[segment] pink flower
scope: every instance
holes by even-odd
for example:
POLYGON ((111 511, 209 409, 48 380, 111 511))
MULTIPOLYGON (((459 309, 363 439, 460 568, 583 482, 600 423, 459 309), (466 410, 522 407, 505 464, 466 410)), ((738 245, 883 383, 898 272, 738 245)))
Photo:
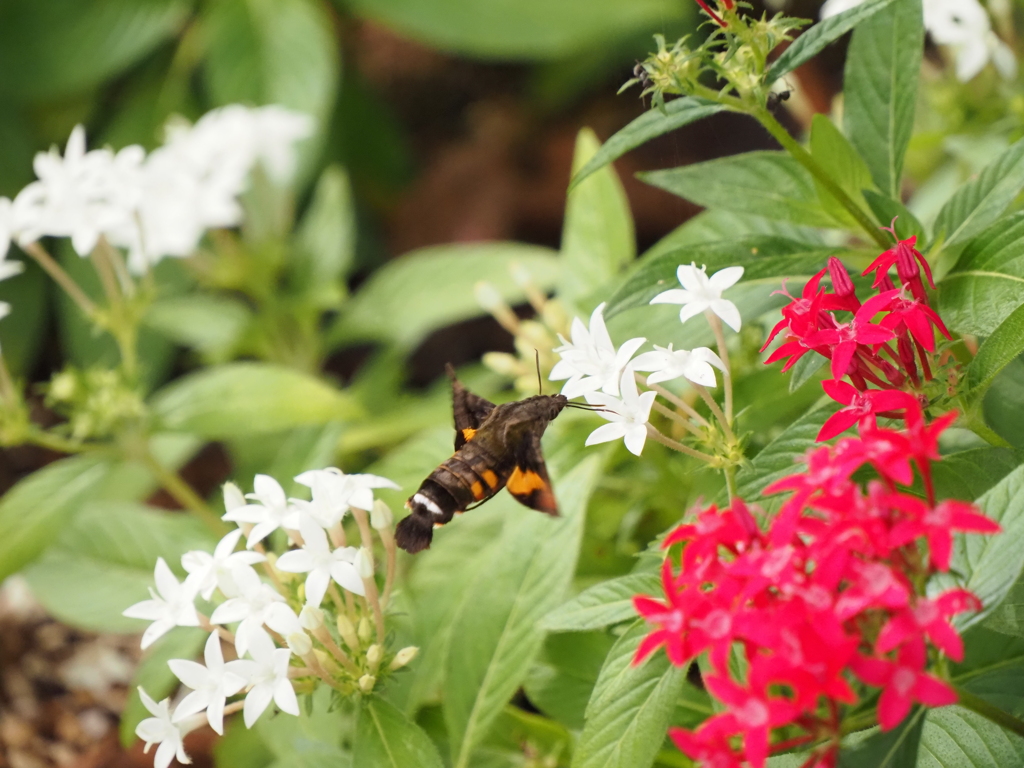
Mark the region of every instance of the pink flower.
POLYGON ((914 701, 933 707, 947 706, 956 703, 957 695, 947 684, 923 672, 926 660, 926 652, 923 640, 908 643, 901 648, 895 662, 877 658, 857 657, 851 664, 854 673, 867 684, 883 688, 878 707, 879 722, 883 731, 892 730, 907 716, 914 701))
POLYGON ((831 369, 833 378, 839 379, 846 374, 854 357, 861 345, 868 347, 886 342, 894 337, 893 331, 870 322, 875 315, 887 307, 898 292, 894 290, 885 292, 866 301, 857 312, 851 322, 837 325, 835 329, 824 329, 811 334, 802 342, 808 347, 827 346, 831 349, 831 369))
POLYGON ((816 438, 818 442, 829 440, 857 423, 880 413, 899 411, 911 407, 917 407, 917 400, 908 393, 897 390, 873 390, 859 391, 853 386, 840 380, 830 380, 822 383, 823 388, 829 397, 845 406, 827 420, 816 438))
POLYGON ((958 662, 962 661, 964 652, 962 639, 947 619, 955 614, 981 610, 982 604, 973 593, 963 589, 953 589, 934 599, 920 598, 911 606, 892 617, 882 630, 876 643, 876 653, 885 653, 925 635, 950 658, 958 662))
POLYGON ((891 533, 891 541, 897 547, 923 536, 927 537, 931 566, 943 572, 948 571, 952 552, 952 531, 988 534, 998 533, 1002 530, 999 524, 978 511, 973 504, 955 500, 946 500, 931 508, 924 502, 904 496, 903 507, 913 517, 896 525, 891 533))
POLYGON ((875 273, 873 287, 878 287, 883 284, 883 280, 891 268, 902 255, 904 259, 916 260, 924 271, 930 285, 934 290, 935 286, 929 264, 915 247, 916 243, 916 235, 904 240, 900 240, 891 248, 880 255, 863 271, 862 275, 866 275, 871 272, 875 273))

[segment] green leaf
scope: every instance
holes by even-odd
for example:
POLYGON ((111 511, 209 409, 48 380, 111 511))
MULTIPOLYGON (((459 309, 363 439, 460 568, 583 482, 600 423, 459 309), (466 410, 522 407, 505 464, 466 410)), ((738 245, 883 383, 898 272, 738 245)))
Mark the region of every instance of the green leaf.
POLYGON ((340 66, 336 44, 331 33, 332 23, 325 7, 311 0, 224 0, 208 5, 209 11, 202 21, 207 54, 204 71, 209 92, 216 103, 278 104, 310 115, 322 122, 330 115, 337 90, 340 66))
POLYGON ((813 226, 827 227, 835 226, 835 221, 821 209, 812 176, 785 152, 755 151, 671 169, 637 174, 641 180, 708 208, 718 208, 813 226))
POLYGON ((356 410, 354 402, 344 394, 321 380, 295 370, 264 363, 234 363, 198 371, 175 381, 155 394, 151 403, 153 411, 165 429, 188 432, 211 438, 219 438, 278 431, 295 427, 324 423, 353 416, 356 410))
POLYGON ((121 616, 125 608, 147 598, 157 557, 163 557, 171 568, 182 574, 179 564, 181 555, 193 549, 212 549, 215 542, 200 523, 186 514, 160 511, 135 504, 95 502, 83 507, 72 525, 66 528, 51 548, 24 573, 36 596, 49 612, 70 625, 93 631, 135 633, 145 628, 145 622, 121 616))
POLYGON ((295 264, 298 285, 313 292, 321 306, 330 307, 340 302, 344 295, 344 278, 348 276, 354 262, 356 246, 356 226, 354 206, 348 174, 340 166, 330 166, 322 173, 309 207, 298 229, 295 264))
POLYGON ((828 359, 821 355, 817 354, 806 354, 797 361, 791 370, 789 389, 790 393, 796 392, 799 389, 807 382, 815 378, 817 373, 828 363, 828 359))
POLYGON ((1018 356, 993 381, 982 402, 982 408, 985 422, 1001 437, 1017 449, 1024 449, 1024 358, 1018 356))
POLYGON ((964 636, 965 656, 962 662, 953 665, 950 674, 952 683, 1019 717, 1024 713, 1024 637, 1007 635, 983 625, 972 627, 964 636))
POLYGON ((1024 304, 1024 211, 1001 218, 967 244, 956 265, 939 283, 938 308, 948 327, 957 333, 991 337, 1013 311, 1024 304))
POLYGON ((954 537, 954 546, 950 572, 959 575, 955 582, 973 592, 983 603, 984 609, 976 614, 958 616, 953 622, 962 630, 979 622, 1000 605, 1024 570, 1024 548, 1019 544, 1024 536, 1024 467, 1018 467, 977 500, 976 504, 985 515, 999 523, 1003 529, 1001 533, 994 535, 961 534, 954 537))
POLYGON ((916 768, 1002 768, 1007 766, 1024 764, 1024 739, 1005 730, 980 715, 958 706, 950 706, 929 711, 923 727, 916 768))
POLYGON ((177 344, 195 349, 207 354, 227 357, 232 351, 253 317, 252 312, 243 301, 225 296, 195 293, 186 295, 168 297, 157 300, 149 308, 144 319, 146 325, 177 344))
POLYGON ((435 746, 425 732, 390 703, 378 697, 371 697, 365 701, 359 715, 355 737, 353 763, 361 768, 442 768, 443 764, 435 746))
POLYGON ((584 728, 573 755, 572 768, 648 768, 653 762, 663 742, 674 711, 677 698, 682 694, 687 670, 671 666, 665 653, 656 652, 640 666, 633 666, 632 662, 637 646, 648 630, 644 621, 637 621, 615 644, 608 655, 587 708, 584 728))
MULTIPOLYGON (((623 267, 635 259, 636 251, 634 224, 624 189, 613 168, 605 167, 570 192, 567 200, 561 248, 563 271, 560 293, 572 302, 586 296, 614 279, 623 267)), ((578 135, 573 164, 574 172, 582 167, 599 151, 600 144, 595 134, 589 129, 583 129, 578 135)))
MULTIPOLYGON (((676 271, 679 265, 693 263, 706 266, 708 276, 728 266, 744 266, 744 277, 736 288, 749 289, 756 288, 759 293, 770 294, 769 286, 778 286, 782 278, 810 277, 824 267, 828 256, 838 251, 819 246, 770 235, 757 235, 738 239, 708 242, 656 254, 652 257, 644 257, 611 298, 605 311, 605 317, 610 318, 623 311, 637 307, 646 307, 652 298, 662 292, 678 286, 676 271)), ((741 313, 747 306, 741 305, 741 313)))
POLYGON ((562 0, 552 3, 541 0, 436 0, 426 3, 415 0, 351 0, 346 4, 357 13, 435 48, 481 58, 522 59, 565 57, 583 48, 638 32, 654 31, 675 20, 689 16, 689 9, 669 0, 562 0))
POLYGON ((937 496, 941 499, 954 498, 969 501, 977 499, 994 486, 1021 463, 1021 455, 1011 449, 986 447, 967 450, 944 456, 942 460, 932 465, 933 480, 937 496))
POLYGON ((977 175, 958 189, 940 210, 933 228, 937 239, 943 237, 947 246, 966 241, 976 235, 998 218, 1024 187, 1024 139, 1020 139, 1005 150, 977 175))
POLYGON ((769 485, 783 478, 803 471, 804 466, 801 462, 807 451, 818 445, 815 439, 823 424, 839 407, 834 404, 829 404, 809 412, 794 422, 752 459, 750 464, 741 468, 736 477, 738 495, 749 502, 757 499, 769 485))
POLYGON ((845 741, 840 753, 839 768, 907 768, 915 765, 927 709, 918 706, 894 730, 883 732, 876 728, 855 735, 845 741))
POLYGON ((655 593, 660 587, 660 576, 655 573, 635 573, 609 580, 593 586, 545 616, 540 623, 541 628, 553 632, 578 632, 602 628, 636 618, 632 600, 634 595, 655 593))
MULTIPOLYGON (((841 188, 857 202, 864 203, 862 191, 873 186, 872 175, 864 160, 850 142, 827 116, 819 114, 813 117, 810 144, 811 154, 815 160, 841 188)), ((828 207, 833 216, 848 217, 848 212, 815 180, 821 202, 828 207)), ((850 217, 851 224, 857 225, 850 217)))
POLYGON ((484 739, 492 723, 524 678, 543 641, 544 633, 536 623, 560 602, 573 576, 580 542, 586 505, 600 471, 602 457, 594 454, 555 482, 563 516, 556 521, 526 509, 511 513, 495 556, 490 560, 487 577, 473 584, 453 624, 443 711, 452 743, 453 764, 458 768, 470 765, 474 748, 484 739))
POLYGON ((968 391, 974 393, 985 390, 1002 370, 1024 351, 1024 303, 1010 314, 981 346, 968 368, 967 375, 968 391))
POLYGON ((585 710, 605 659, 616 639, 604 632, 575 632, 548 636, 545 642, 542 657, 531 669, 524 683, 524 690, 531 703, 545 714, 572 729, 579 730, 583 727, 585 710))
POLYGON ((524 301, 526 293, 510 278, 510 267, 516 263, 531 275, 536 286, 542 291, 551 289, 559 278, 560 266, 554 251, 541 247, 511 243, 448 245, 423 249, 390 261, 372 275, 356 295, 347 303, 331 337, 335 343, 374 339, 393 342, 409 350, 435 329, 484 314, 474 294, 474 287, 479 280, 491 282, 510 305, 524 301))
POLYGON ((169 659, 192 659, 200 653, 209 634, 199 628, 177 627, 161 638, 144 654, 129 687, 129 695, 120 719, 119 732, 122 746, 128 747, 136 740, 135 729, 139 722, 151 715, 142 702, 138 690, 140 686, 157 702, 170 695, 180 683, 167 665, 169 659))
POLYGON ((175 35, 186 21, 192 3, 180 0, 95 0, 86 4, 75 0, 46 0, 46 2, 11 2, 0 4, 0 97, 6 100, 45 101, 90 89, 134 64, 164 41, 175 35))
POLYGON ((570 185, 570 192, 587 177, 634 149, 653 139, 704 118, 725 110, 723 106, 697 98, 679 98, 666 103, 664 110, 652 109, 635 119, 608 139, 582 167, 575 170, 570 185))
POLYGON ((922 58, 924 34, 921 0, 899 0, 865 21, 854 32, 847 56, 844 80, 844 120, 846 132, 851 142, 865 160, 878 187, 893 199, 899 199, 904 156, 912 133, 917 90, 922 58))
MULTIPOLYGON (((49 282, 43 271, 32 261, 22 260, 26 267, 22 274, 0 282, 0 301, 11 304, 11 314, 0 321, 0 345, 5 363, 15 377, 28 377, 36 363, 39 349, 48 326, 49 282)), ((12 253, 6 257, 9 263, 17 260, 12 253)))
POLYGON ((917 247, 922 249, 926 240, 926 231, 920 221, 899 201, 870 189, 863 189, 862 195, 878 222, 887 226, 895 220, 895 229, 900 239, 905 239, 913 235, 918 238, 917 247))
POLYGON ((36 558, 54 541, 78 506, 104 480, 110 465, 106 459, 99 456, 86 454, 58 460, 38 470, 15 484, 0 500, 0 581, 21 569, 36 558))
POLYGON ((768 70, 766 82, 770 83, 792 71, 813 57, 831 43, 837 40, 860 23, 892 4, 893 0, 868 0, 855 7, 817 23, 797 38, 779 57, 768 70))

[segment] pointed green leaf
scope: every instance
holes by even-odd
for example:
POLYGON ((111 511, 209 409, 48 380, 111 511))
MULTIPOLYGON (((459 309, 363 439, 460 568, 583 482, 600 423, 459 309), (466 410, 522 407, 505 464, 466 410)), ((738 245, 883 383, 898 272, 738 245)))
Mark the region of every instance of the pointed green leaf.
POLYGON ((914 766, 917 758, 925 716, 927 709, 919 707, 914 710, 892 731, 882 732, 878 727, 854 735, 845 741, 840 753, 839 768, 901 768, 914 766))
POLYGON ((813 57, 831 43, 837 40, 860 23, 892 4, 895 0, 868 0, 848 10, 817 23, 798 37, 771 66, 767 74, 767 81, 771 83, 795 69, 813 57))
POLYGON ((932 465, 933 480, 937 497, 941 499, 954 498, 967 501, 972 501, 980 497, 1021 464, 1021 454, 1011 449, 1004 448, 985 447, 961 451, 944 456, 942 460, 932 465))
POLYGON ((637 573, 627 575, 598 584, 586 590, 576 597, 545 616, 541 622, 541 627, 551 632, 578 632, 596 629, 636 618, 632 597, 638 594, 652 594, 661 587, 658 573, 637 573))
POLYGON ((997 157, 976 176, 958 189, 940 210, 933 228, 936 238, 944 238, 947 245, 964 242, 973 237, 998 218, 1024 187, 1024 139, 1020 139, 997 157))
POLYGON ((293 427, 320 424, 353 416, 357 408, 353 401, 343 393, 319 379, 296 370, 269 364, 236 363, 200 370, 175 381, 155 394, 152 401, 152 409, 164 428, 217 438, 279 431, 293 427))
POLYGON ((835 226, 834 220, 821 209, 812 177, 798 162, 784 152, 756 151, 675 168, 638 174, 641 180, 708 208, 719 208, 807 225, 824 227, 835 226))
POLYGON ((929 711, 923 727, 916 768, 1004 768, 1008 766, 1024 765, 1024 739, 1007 731, 978 714, 958 706, 951 706, 929 711))
POLYGON ((853 35, 847 57, 844 82, 844 120, 847 136, 866 162, 878 187, 892 198, 899 199, 904 157, 912 133, 923 48, 924 32, 921 0, 902 0, 891 4, 859 25, 853 35))
POLYGON ((443 764, 434 744, 422 729, 386 700, 375 696, 365 700, 358 719, 353 752, 353 763, 361 768, 441 768, 443 764))
POLYGON ((543 641, 544 633, 537 622, 561 601, 574 573, 586 505, 601 468, 601 457, 594 454, 555 482, 563 516, 555 520, 525 509, 511 512, 495 556, 490 562, 487 577, 473 584, 453 624, 443 710, 452 745, 453 764, 458 768, 471 766, 473 751, 487 735, 489 728, 524 678, 543 641))
POLYGON ((352 268, 356 249, 356 225, 354 205, 348 174, 340 166, 329 166, 321 175, 309 207, 298 229, 296 262, 297 282, 308 290, 313 290, 323 297, 324 305, 330 307, 330 299, 336 303, 342 299, 343 281, 352 268))
POLYGON ((1014 310, 982 344, 967 370, 967 383, 970 393, 983 392, 1003 369, 1024 352, 1024 303, 1014 310))
MULTIPOLYGON (((613 168, 605 167, 571 190, 567 200, 561 250, 563 270, 560 294, 573 301, 586 296, 614 279, 621 269, 635 259, 636 251, 634 224, 624 189, 613 168)), ((579 169, 598 152, 601 143, 590 129, 583 129, 578 135, 573 165, 574 170, 579 169)))
POLYGON ((587 177, 636 148, 655 138, 699 120, 725 110, 725 107, 697 98, 679 98, 666 103, 664 110, 652 109, 646 112, 613 135, 581 168, 576 169, 570 185, 570 192, 587 177))

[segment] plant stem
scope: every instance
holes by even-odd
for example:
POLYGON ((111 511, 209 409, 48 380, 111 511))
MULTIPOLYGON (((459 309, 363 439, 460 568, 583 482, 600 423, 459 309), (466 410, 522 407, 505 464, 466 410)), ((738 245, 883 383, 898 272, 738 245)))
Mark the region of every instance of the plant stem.
POLYGON ((176 473, 161 465, 151 453, 147 450, 143 458, 144 463, 153 473, 163 488, 186 509, 193 514, 217 535, 222 536, 228 531, 227 527, 200 496, 176 473))
POLYGON ((705 310, 705 314, 713 330, 718 348, 718 353, 724 367, 723 374, 723 385, 725 392, 725 406, 726 430, 730 429, 733 415, 733 391, 731 373, 731 366, 722 323, 719 317, 709 310, 705 310))
POLYGON ((875 243, 884 249, 888 249, 889 244, 884 234, 864 211, 846 193, 818 163, 806 149, 792 137, 767 109, 759 108, 750 113, 783 147, 795 159, 845 208, 875 243))
POLYGON ((730 444, 735 444, 736 440, 728 419, 715 400, 704 386, 692 382, 694 388, 698 392, 708 405, 715 417, 719 422, 722 428, 723 433, 730 444))
POLYGON ((31 256, 65 291, 79 307, 88 318, 95 320, 97 312, 97 306, 47 251, 36 241, 23 246, 23 250, 31 256))
POLYGON ((648 436, 657 441, 676 451, 708 463, 712 463, 716 461, 715 457, 691 448, 679 442, 667 437, 650 424, 647 427, 648 436))
POLYGON ((1 351, 0 354, 0 398, 9 405, 13 406, 19 402, 17 387, 16 389, 14 382, 1 351))
POLYGON ((640 385, 645 386, 651 390, 656 392, 699 423, 701 425, 705 427, 710 427, 709 422, 705 419, 691 406, 683 400, 666 389, 656 384, 647 384, 643 377, 639 373, 635 373, 635 379, 640 385))
POLYGON ((1011 714, 962 688, 954 686, 954 689, 958 696, 958 704, 963 707, 980 715, 1003 728, 1024 737, 1024 722, 1011 714))
POLYGON ((738 494, 736 486, 735 475, 735 466, 728 466, 724 468, 724 473, 727 491, 730 503, 736 498, 738 494))
POLYGON ((671 419, 682 426, 691 433, 699 436, 699 431, 690 421, 676 411, 669 408, 656 401, 652 404, 655 410, 671 419))
POLYGON ((91 450, 96 450, 99 446, 83 444, 37 428, 32 427, 26 437, 26 442, 61 453, 72 454, 80 453, 91 450))

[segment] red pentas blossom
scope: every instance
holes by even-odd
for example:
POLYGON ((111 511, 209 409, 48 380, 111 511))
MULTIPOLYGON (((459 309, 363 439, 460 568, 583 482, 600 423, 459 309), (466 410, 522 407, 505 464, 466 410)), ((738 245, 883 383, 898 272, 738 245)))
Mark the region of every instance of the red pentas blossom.
POLYGON ((828 358, 833 379, 823 384, 828 396, 845 406, 825 424, 817 440, 829 440, 854 425, 878 416, 895 417, 906 407, 906 397, 925 403, 929 400, 923 385, 935 377, 936 331, 950 340, 949 332, 939 315, 930 307, 922 273, 934 289, 929 263, 916 248, 916 238, 912 237, 898 242, 873 261, 864 274, 875 273, 873 286, 881 292, 861 303, 848 272, 839 259, 830 256, 827 267, 808 281, 799 297, 789 296, 791 303, 782 309, 783 318, 771 331, 762 351, 785 331, 784 341, 765 361, 769 364, 785 359, 784 372, 810 351, 828 358), (834 292, 825 290, 820 283, 827 271, 834 292), (894 266, 902 287, 896 288, 888 274, 894 266), (853 316, 846 319, 840 315, 845 312, 853 316))
MULTIPOLYGON (((672 728, 670 735, 679 748, 703 768, 763 768, 770 754, 799 749, 809 754, 805 766, 835 766, 845 710, 880 688, 876 715, 883 731, 897 727, 915 703, 941 707, 957 701, 955 691, 928 667, 939 653, 961 661, 964 644, 950 620, 955 614, 981 609, 979 598, 963 588, 929 596, 925 592, 932 574, 951 568, 951 532, 997 533, 1000 527, 971 504, 955 501, 922 500, 906 491, 915 473, 930 478, 939 433, 951 423, 948 418, 927 424, 915 396, 901 392, 878 392, 844 417, 859 425, 860 435, 809 452, 806 470, 768 486, 766 493, 790 492, 780 512, 763 530, 746 504, 737 498, 727 508, 707 507, 690 523, 672 530, 662 545, 669 551, 662 570, 663 597, 636 596, 634 606, 653 628, 636 651, 636 664, 663 646, 671 663, 682 668, 704 653, 710 666, 703 667, 705 687, 725 708, 693 731, 672 728), (905 429, 879 428, 873 419, 878 414, 904 419, 905 429), (867 465, 880 476, 865 483, 853 478, 867 465)), ((836 397, 854 401, 861 394, 850 384, 831 382, 836 397)))

